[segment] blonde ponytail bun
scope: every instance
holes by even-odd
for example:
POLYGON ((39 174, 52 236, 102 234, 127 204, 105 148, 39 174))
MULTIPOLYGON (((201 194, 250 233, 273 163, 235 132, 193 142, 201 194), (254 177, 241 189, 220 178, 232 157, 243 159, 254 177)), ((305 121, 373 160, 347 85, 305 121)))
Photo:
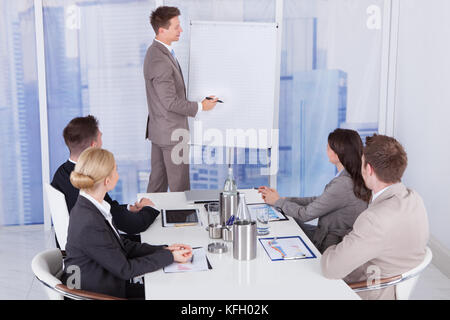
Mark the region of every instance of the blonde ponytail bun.
POLYGON ((95 181, 89 176, 73 171, 70 176, 70 180, 73 186, 78 189, 89 189, 93 187, 95 183, 95 181))
POLYGON ((111 174, 115 167, 115 162, 113 154, 107 150, 93 147, 90 147, 83 151, 80 155, 73 171, 70 176, 70 180, 73 186, 81 190, 85 189, 86 190, 93 189, 111 174))

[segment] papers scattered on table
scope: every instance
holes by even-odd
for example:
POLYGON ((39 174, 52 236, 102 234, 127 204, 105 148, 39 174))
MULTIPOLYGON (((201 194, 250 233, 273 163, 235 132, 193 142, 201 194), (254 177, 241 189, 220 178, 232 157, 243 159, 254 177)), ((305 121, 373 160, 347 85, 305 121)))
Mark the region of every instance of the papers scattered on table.
POLYGON ((249 210, 252 217, 252 219, 256 221, 257 213, 258 210, 263 208, 267 208, 269 213, 269 221, 273 221, 288 220, 285 215, 277 210, 271 206, 267 204, 263 203, 264 204, 248 204, 247 206, 249 210))
POLYGON ((179 263, 175 262, 168 266, 164 267, 164 272, 169 273, 187 272, 204 271, 209 269, 207 260, 206 251, 203 247, 198 248, 193 248, 193 258, 192 262, 183 263, 179 263))
POLYGON ((316 258, 315 254, 308 247, 301 238, 300 236, 293 236, 291 237, 284 237, 264 238, 260 238, 259 240, 268 255, 272 261, 301 259, 316 258))

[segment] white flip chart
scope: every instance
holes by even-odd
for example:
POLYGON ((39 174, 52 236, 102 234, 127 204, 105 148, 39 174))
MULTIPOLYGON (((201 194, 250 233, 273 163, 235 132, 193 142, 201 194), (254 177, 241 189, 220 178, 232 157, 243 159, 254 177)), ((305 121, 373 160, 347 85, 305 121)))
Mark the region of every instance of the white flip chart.
POLYGON ((207 22, 191 21, 191 40, 190 47, 188 89, 188 99, 192 101, 200 101, 210 95, 215 95, 225 102, 218 103, 213 110, 200 112, 195 118, 190 118, 191 143, 197 145, 260 148, 270 148, 272 144, 272 129, 277 129, 278 124, 274 121, 278 106, 277 83, 279 79, 277 64, 277 35, 278 29, 276 23, 227 22, 207 22))

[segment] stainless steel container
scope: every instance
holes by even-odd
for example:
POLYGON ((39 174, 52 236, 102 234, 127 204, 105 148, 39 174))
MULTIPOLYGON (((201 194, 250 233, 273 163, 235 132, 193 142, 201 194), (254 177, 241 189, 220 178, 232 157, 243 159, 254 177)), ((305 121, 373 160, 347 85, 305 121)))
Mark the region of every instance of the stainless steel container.
POLYGON ((220 209, 221 223, 224 227, 229 220, 231 216, 236 215, 238 207, 239 199, 239 191, 236 195, 230 194, 224 194, 222 191, 220 194, 219 201, 220 209))
POLYGON ((215 242, 214 243, 210 243, 208 246, 208 252, 215 253, 226 253, 228 250, 227 246, 225 243, 215 242))
POLYGON ((222 237, 224 241, 229 241, 229 242, 233 241, 233 231, 232 226, 223 226, 222 229, 222 237))
POLYGON ((210 224, 209 227, 209 237, 212 239, 221 239, 222 237, 222 227, 223 226, 219 225, 210 224))
POLYGON ((238 260, 251 260, 256 258, 257 235, 256 222, 254 221, 249 222, 240 220, 234 222, 233 227, 233 257, 238 260))

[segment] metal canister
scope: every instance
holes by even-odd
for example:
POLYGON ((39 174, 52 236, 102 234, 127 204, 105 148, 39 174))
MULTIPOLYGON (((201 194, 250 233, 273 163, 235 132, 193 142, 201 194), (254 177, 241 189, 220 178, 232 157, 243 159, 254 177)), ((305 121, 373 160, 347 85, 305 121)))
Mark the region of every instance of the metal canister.
POLYGON ((209 237, 212 239, 218 239, 222 238, 222 226, 220 225, 216 225, 210 224, 209 227, 209 237))
POLYGON ((233 231, 232 226, 223 226, 222 229, 222 239, 229 242, 233 241, 233 231))
POLYGON ((239 201, 239 192, 235 194, 229 194, 221 192, 220 194, 219 201, 220 211, 221 221, 221 225, 226 226, 231 217, 236 215, 238 207, 239 201))
POLYGON ((233 257, 238 260, 251 260, 256 258, 257 246, 257 236, 256 221, 243 221, 239 220, 234 222, 233 227, 233 257))

